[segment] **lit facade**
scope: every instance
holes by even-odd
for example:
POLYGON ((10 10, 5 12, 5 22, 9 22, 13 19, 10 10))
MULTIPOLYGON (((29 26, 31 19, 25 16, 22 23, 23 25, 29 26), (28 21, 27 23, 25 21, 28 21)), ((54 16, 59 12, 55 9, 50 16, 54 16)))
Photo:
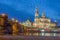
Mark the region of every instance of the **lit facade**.
POLYGON ((27 30, 28 30, 27 34, 29 35, 38 36, 59 36, 60 35, 59 30, 56 30, 55 26, 56 27, 57 27, 56 22, 56 20, 53 22, 52 23, 50 19, 45 17, 44 12, 42 12, 42 16, 40 17, 39 18, 38 8, 36 7, 35 13, 34 17, 35 16, 33 24, 32 22, 28 20, 24 22, 23 23, 24 26, 27 26, 27 30), (54 31, 55 29, 56 31, 54 31))
POLYGON ((44 28, 44 29, 49 28, 50 29, 52 27, 58 26, 56 24, 56 22, 51 22, 51 20, 50 19, 45 17, 44 12, 42 12, 42 16, 40 17, 39 18, 38 8, 36 6, 35 17, 33 24, 33 27, 44 28))
POLYGON ((4 14, 0 15, 0 34, 2 34, 9 33, 7 34, 11 33, 9 34, 16 36, 14 35, 19 35, 32 36, 60 36, 60 30, 59 32, 60 28, 58 28, 56 24, 57 24, 56 19, 55 22, 51 22, 51 20, 50 19, 45 17, 44 12, 42 12, 42 16, 40 17, 39 18, 38 8, 36 7, 35 15, 34 22, 31 22, 29 18, 24 22, 23 22, 19 24, 18 20, 14 20, 14 18, 11 19, 13 20, 9 20, 7 16, 7 15, 4 14))
POLYGON ((56 24, 56 20, 55 22, 51 22, 51 20, 50 19, 45 17, 44 12, 42 12, 42 16, 40 17, 39 18, 38 7, 36 7, 35 11, 35 15, 33 16, 35 16, 33 24, 30 20, 31 19, 28 19, 24 22, 22 22, 22 25, 29 27, 38 27, 39 29, 42 28, 47 29, 45 28, 51 29, 53 26, 53 28, 57 26, 56 24))
POLYGON ((32 25, 31 21, 28 19, 26 20, 28 21, 23 22, 22 25, 29 27, 33 26, 32 25))
POLYGON ((17 26, 18 28, 18 21, 13 19, 12 17, 12 35, 17 35, 18 31, 17 26))
POLYGON ((8 16, 6 14, 2 14, 1 16, 0 14, 0 35, 4 34, 6 30, 6 28, 5 30, 8 20, 8 16))

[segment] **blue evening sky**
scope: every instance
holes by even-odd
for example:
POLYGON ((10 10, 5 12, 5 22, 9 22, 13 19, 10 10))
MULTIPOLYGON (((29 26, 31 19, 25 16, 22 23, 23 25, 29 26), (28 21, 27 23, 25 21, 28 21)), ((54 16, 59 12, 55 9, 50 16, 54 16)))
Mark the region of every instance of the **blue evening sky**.
POLYGON ((0 0, 0 14, 4 13, 8 14, 9 19, 14 18, 18 20, 20 22, 21 21, 25 21, 29 16, 32 22, 34 19, 34 15, 36 6, 38 6, 38 10, 41 17, 42 11, 44 11, 45 16, 51 19, 52 21, 57 20, 59 26, 60 24, 60 0, 0 0))

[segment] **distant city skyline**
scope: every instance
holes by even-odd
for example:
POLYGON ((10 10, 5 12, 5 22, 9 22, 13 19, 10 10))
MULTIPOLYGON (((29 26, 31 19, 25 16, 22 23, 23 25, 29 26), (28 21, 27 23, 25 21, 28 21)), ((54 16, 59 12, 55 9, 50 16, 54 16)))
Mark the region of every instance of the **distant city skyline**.
POLYGON ((18 20, 19 22, 22 21, 20 22, 27 20, 27 19, 29 16, 31 20, 33 23, 35 11, 36 6, 38 6, 39 15, 43 14, 42 13, 43 10, 45 15, 45 16, 49 18, 53 21, 53 20, 57 20, 59 26, 60 24, 60 7, 59 3, 60 5, 60 0, 3 0, 5 1, 1 0, 0 1, 0 14, 5 13, 8 15, 9 19, 14 18, 18 20))

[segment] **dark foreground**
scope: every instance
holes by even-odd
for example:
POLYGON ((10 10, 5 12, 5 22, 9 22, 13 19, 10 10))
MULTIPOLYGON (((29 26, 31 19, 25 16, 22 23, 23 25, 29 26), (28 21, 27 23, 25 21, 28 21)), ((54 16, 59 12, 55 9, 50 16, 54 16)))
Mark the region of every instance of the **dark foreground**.
POLYGON ((0 36, 0 40, 60 40, 60 37, 47 37, 35 36, 0 36))

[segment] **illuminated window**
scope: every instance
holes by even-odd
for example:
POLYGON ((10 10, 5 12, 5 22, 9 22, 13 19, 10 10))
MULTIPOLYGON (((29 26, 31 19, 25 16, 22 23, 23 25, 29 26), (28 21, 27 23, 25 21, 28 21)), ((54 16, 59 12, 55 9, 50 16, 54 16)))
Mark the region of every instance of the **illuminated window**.
POLYGON ((46 33, 42 32, 41 31, 40 36, 45 36, 45 34, 46 33))
POLYGON ((56 36, 56 33, 53 33, 53 36, 56 36))

